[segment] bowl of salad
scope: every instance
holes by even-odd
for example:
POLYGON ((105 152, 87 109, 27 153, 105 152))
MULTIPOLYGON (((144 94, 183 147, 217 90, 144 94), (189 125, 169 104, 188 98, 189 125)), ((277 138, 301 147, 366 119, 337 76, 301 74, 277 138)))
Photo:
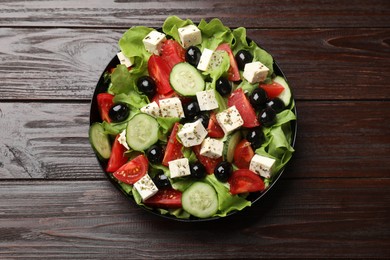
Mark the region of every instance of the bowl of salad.
POLYGON ((248 207, 259 200, 276 182, 293 155, 296 132, 296 110, 291 90, 282 72, 270 54, 247 37, 245 28, 229 29, 217 18, 197 23, 170 15, 159 29, 142 26, 135 26, 126 31, 119 41, 119 52, 109 63, 99 80, 91 102, 89 137, 91 145, 106 176, 120 191, 137 205, 150 212, 167 218, 184 221, 201 221, 227 217, 248 207))

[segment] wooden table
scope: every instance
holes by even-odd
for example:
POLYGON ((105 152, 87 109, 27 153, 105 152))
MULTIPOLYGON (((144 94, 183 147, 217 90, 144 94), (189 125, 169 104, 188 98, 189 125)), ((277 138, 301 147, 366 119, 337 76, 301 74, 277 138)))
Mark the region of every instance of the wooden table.
POLYGON ((388 0, 278 1, 232 1, 65 1, 61 0, 33 1, 5 0, 0 3, 0 213, 0 258, 78 259, 151 258, 163 259, 212 258, 390 258, 390 4, 388 0), (169 14, 196 20, 218 17, 229 27, 248 27, 248 35, 271 53, 284 71, 294 91, 298 113, 298 133, 294 158, 280 180, 264 201, 237 215, 222 220, 205 223, 179 223, 154 216, 128 202, 107 180, 99 166, 88 140, 90 100, 100 74, 118 49, 117 42, 126 29, 135 25, 159 27, 169 14))

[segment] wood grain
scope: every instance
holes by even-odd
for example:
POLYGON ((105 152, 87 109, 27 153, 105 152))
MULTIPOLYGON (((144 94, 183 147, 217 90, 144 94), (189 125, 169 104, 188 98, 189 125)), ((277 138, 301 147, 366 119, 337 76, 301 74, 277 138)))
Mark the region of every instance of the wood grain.
MULTIPOLYGON (((380 99, 390 100, 390 91, 386 84, 390 81, 390 74, 385 72, 390 71, 390 29, 313 29, 309 30, 295 29, 287 30, 248 30, 248 36, 260 44, 272 54, 286 75, 294 91, 295 98, 299 100, 370 100, 380 99)), ((84 29, 0 28, 0 44, 2 48, 0 55, 0 71, 2 78, 0 85, 1 95, 0 100, 89 100, 101 74, 108 63, 118 50, 117 43, 124 30, 96 29, 84 29)))
POLYGON ((234 259, 241 258, 245 253, 245 258, 277 257, 314 258, 327 256, 355 258, 385 258, 390 256, 390 231, 388 227, 388 216, 390 209, 389 179, 372 179, 368 180, 358 179, 328 179, 281 181, 262 203, 256 204, 242 213, 223 220, 206 223, 182 223, 163 219, 148 213, 130 203, 105 181, 67 182, 34 181, 29 183, 11 182, 0 182, 0 194, 2 198, 0 230, 0 254, 2 258, 61 258, 66 254, 66 258, 106 259, 121 258, 126 254, 130 258, 186 259, 193 258, 222 258, 234 259), (26 198, 26 190, 30 194, 26 198))
MULTIPOLYGON (((285 174, 285 178, 350 177, 389 177, 390 161, 390 137, 390 125, 386 123, 390 121, 390 102, 320 102, 302 101, 297 103, 298 115, 298 131, 295 154, 292 162, 285 174)), ((63 179, 104 178, 88 141, 89 114, 90 104, 56 103, 2 103, 0 107, 0 128, 4 134, 0 140, 0 179, 63 179)))
POLYGON ((242 2, 237 6, 237 1, 168 1, 123 1, 79 1, 75 0, 67 1, 56 1, 52 0, 42 1, 37 0, 33 1, 8 0, 0 2, 0 26, 47 27, 119 27, 126 28, 133 25, 160 26, 168 15, 177 15, 183 18, 190 18, 197 22, 203 18, 208 20, 215 17, 221 18, 225 24, 232 27, 237 26, 268 28, 292 27, 303 28, 332 27, 364 27, 368 28, 389 26, 390 7, 387 0, 358 1, 336 0, 321 2, 301 1, 295 0, 291 1, 285 0, 275 2, 270 0, 262 1, 251 0, 242 2))

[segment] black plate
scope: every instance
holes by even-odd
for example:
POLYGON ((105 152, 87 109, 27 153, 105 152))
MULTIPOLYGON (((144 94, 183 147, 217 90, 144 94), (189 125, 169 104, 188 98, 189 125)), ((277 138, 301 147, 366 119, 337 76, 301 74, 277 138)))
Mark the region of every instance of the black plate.
MULTIPOLYGON (((109 63, 106 67, 101 76, 98 82, 95 90, 93 96, 91 103, 90 116, 90 125, 96 122, 101 122, 96 98, 99 93, 103 93, 107 91, 108 84, 104 82, 104 73, 110 69, 116 67, 120 62, 116 55, 109 63)), ((254 204, 261 200, 262 197, 273 187, 280 177, 284 171, 284 167, 282 170, 278 172, 269 186, 265 191, 256 193, 252 193, 246 198, 254 204)), ((184 219, 179 219, 174 216, 170 215, 163 215, 156 211, 141 207, 147 211, 159 216, 166 218, 184 222, 195 222, 215 220, 221 218, 226 218, 224 217, 215 217, 203 219, 196 218, 184 219)), ((133 197, 129 195, 124 192, 119 184, 105 171, 107 164, 107 162, 101 160, 96 156, 103 171, 107 177, 113 184, 119 190, 137 206, 139 207, 139 205, 135 203, 133 197)), ((296 121, 291 121, 292 139, 291 147, 294 147, 296 138, 297 129, 297 125, 296 121)), ((281 76, 287 80, 285 76, 275 60, 274 61, 273 67, 275 75, 281 76)), ((226 215, 226 217, 230 216, 241 211, 234 211, 226 215)), ((296 107, 294 105, 293 112, 297 115, 296 107)))

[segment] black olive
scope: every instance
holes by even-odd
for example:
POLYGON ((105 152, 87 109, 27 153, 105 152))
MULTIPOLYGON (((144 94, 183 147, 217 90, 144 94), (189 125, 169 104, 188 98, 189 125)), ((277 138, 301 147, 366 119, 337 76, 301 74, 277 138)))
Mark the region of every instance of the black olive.
POLYGON ((204 166, 204 165, 197 161, 198 162, 190 163, 190 168, 191 176, 197 179, 201 179, 205 177, 207 173, 206 174, 206 170, 204 166))
POLYGON ((232 87, 228 79, 223 77, 220 77, 216 82, 216 89, 219 93, 222 96, 226 96, 230 94, 232 89, 232 87))
POLYGON ((226 161, 222 161, 216 166, 214 170, 214 174, 217 179, 222 182, 226 182, 230 177, 233 171, 233 169, 232 164, 226 161))
POLYGON ((126 104, 122 103, 117 103, 112 106, 109 111, 109 116, 113 123, 114 122, 119 122, 124 121, 128 117, 130 113, 130 109, 129 108, 126 104))
POLYGON ((138 90, 146 95, 150 98, 154 96, 156 92, 156 84, 155 82, 151 77, 147 76, 142 76, 137 80, 137 84, 138 90))
POLYGON ((155 184, 159 189, 164 188, 166 188, 171 186, 171 184, 168 178, 164 173, 162 170, 158 170, 158 172, 153 179, 152 179, 155 184))
POLYGON ((261 127, 257 127, 249 130, 246 136, 246 139, 250 142, 253 149, 255 150, 259 148, 261 146, 265 139, 264 134, 261 127))
POLYGON ((209 122, 210 119, 208 115, 204 113, 201 113, 194 117, 194 121, 196 121, 200 119, 201 119, 201 122, 203 126, 207 129, 209 122))
POLYGON ((197 67, 198 64, 200 60, 201 54, 201 52, 199 48, 195 46, 190 46, 187 50, 185 56, 185 60, 193 66, 197 67))
POLYGON ((147 152, 147 157, 150 163, 157 164, 162 162, 164 155, 164 151, 162 147, 158 145, 154 145, 150 147, 147 152))
POLYGON ((193 101, 183 105, 183 109, 184 111, 185 117, 189 118, 193 118, 200 113, 200 109, 199 105, 197 101, 193 101))
POLYGON ((276 123, 276 114, 275 110, 270 107, 267 107, 260 112, 258 116, 258 120, 260 121, 261 125, 268 127, 271 126, 276 123))
POLYGON ((285 109, 285 105, 283 101, 281 99, 276 97, 272 99, 267 102, 267 106, 270 107, 275 110, 276 113, 279 113, 285 109))
POLYGON ((241 50, 236 53, 235 57, 239 70, 244 70, 245 64, 252 62, 253 58, 252 54, 248 51, 244 50, 241 50))
POLYGON ((261 88, 256 88, 256 89, 252 91, 251 95, 249 96, 249 100, 251 104, 255 110, 260 110, 266 107, 266 103, 268 99, 267 94, 265 90, 261 88))

